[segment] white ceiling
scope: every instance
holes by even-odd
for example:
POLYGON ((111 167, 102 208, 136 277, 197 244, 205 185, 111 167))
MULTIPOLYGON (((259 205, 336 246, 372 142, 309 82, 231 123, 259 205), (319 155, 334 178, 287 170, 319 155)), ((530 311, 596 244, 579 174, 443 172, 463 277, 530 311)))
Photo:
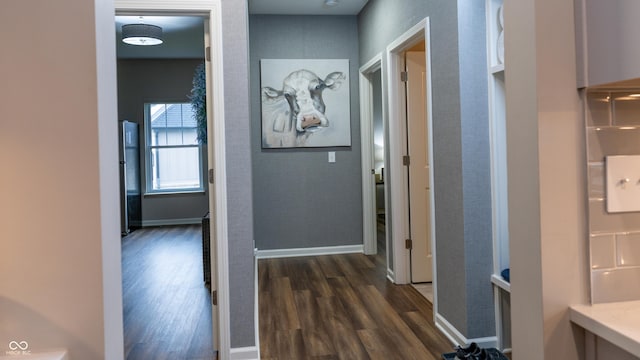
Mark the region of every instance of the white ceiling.
POLYGON ((300 15, 357 15, 366 4, 368 0, 338 0, 338 5, 331 7, 324 6, 325 0, 249 0, 249 14, 255 14, 300 15))
MULTIPOLYGON (((153 58, 203 58, 204 54, 203 37, 204 29, 202 17, 192 16, 142 16, 116 16, 116 24, 117 54, 119 59, 153 58), (164 43, 156 46, 138 46, 123 44, 121 36, 121 25, 141 22, 159 26, 163 28, 164 43)), ((324 5, 325 0, 248 0, 249 14, 292 15, 357 15, 366 4, 368 0, 338 0, 338 5, 329 8, 324 5)))

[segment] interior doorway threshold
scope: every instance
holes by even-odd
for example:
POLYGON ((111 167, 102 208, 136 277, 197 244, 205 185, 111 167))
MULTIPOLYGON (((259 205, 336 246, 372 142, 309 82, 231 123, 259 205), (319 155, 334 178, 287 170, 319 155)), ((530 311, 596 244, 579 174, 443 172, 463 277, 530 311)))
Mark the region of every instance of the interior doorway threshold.
POLYGON ((411 284, 414 288, 430 302, 433 304, 433 283, 414 283, 416 284, 411 284))

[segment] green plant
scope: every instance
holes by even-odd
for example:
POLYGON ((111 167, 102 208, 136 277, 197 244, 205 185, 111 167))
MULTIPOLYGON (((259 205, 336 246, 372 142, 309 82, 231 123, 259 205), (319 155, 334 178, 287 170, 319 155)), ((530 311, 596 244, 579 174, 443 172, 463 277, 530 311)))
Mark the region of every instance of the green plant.
POLYGON ((197 126, 197 138, 200 144, 207 144, 207 131, 206 86, 206 72, 204 62, 196 67, 192 83, 193 87, 189 98, 193 108, 197 126))

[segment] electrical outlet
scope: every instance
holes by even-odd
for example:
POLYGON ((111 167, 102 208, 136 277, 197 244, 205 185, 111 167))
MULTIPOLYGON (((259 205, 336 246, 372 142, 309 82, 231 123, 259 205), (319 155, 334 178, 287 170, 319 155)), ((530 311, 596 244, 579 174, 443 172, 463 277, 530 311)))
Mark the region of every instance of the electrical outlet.
POLYGON ((640 170, 640 156, 634 155, 629 155, 625 156, 606 156, 606 188, 607 212, 611 213, 622 212, 633 212, 640 211, 640 170))

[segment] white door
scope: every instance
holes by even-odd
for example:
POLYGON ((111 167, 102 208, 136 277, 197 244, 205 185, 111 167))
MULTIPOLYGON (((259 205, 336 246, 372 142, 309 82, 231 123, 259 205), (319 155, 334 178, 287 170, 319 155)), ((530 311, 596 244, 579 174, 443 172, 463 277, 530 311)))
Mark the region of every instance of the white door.
POLYGON ((429 186, 429 164, 426 103, 426 59, 424 51, 409 51, 405 53, 407 77, 407 149, 410 161, 408 166, 409 176, 409 221, 410 237, 412 241, 411 256, 411 283, 432 282, 433 258, 431 248, 431 236, 429 186))

